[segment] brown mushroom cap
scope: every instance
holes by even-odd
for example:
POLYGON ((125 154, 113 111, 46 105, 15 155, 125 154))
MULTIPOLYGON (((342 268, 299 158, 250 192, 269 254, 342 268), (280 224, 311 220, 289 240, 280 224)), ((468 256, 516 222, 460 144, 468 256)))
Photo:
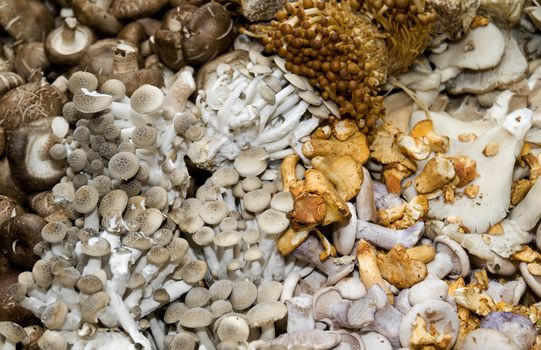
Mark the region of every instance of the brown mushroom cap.
POLYGON ((9 91, 0 98, 0 123, 7 133, 20 127, 25 126, 32 121, 39 119, 53 117, 61 114, 62 108, 62 96, 57 90, 50 85, 45 83, 34 82, 25 84, 9 91))
POLYGON ((19 183, 21 188, 28 192, 34 192, 47 190, 52 188, 62 177, 65 173, 65 160, 53 160, 49 155, 50 141, 51 136, 49 127, 50 119, 41 119, 28 124, 13 131, 10 135, 7 146, 7 156, 12 174, 18 174, 14 178, 19 183))
POLYGON ((146 17, 155 13, 162 9, 168 2, 168 0, 115 0, 109 10, 110 13, 119 19, 134 19, 139 18, 146 17))
POLYGON ((35 0, 29 0, 25 1, 19 0, 8 0, 2 2, 2 10, 0 13, 0 23, 5 30, 16 40, 31 42, 32 41, 43 41, 48 32, 53 28, 53 16, 43 2, 35 0))
POLYGON ((13 198, 6 196, 0 195, 0 225, 12 217, 23 214, 25 212, 23 208, 18 201, 13 198))
POLYGON ((108 36, 114 36, 122 29, 122 25, 118 19, 112 14, 106 10, 99 7, 94 1, 86 0, 73 0, 72 5, 73 11, 76 17, 81 23, 90 27, 98 32, 108 36))
POLYGON ((18 343, 21 342, 25 343, 28 341, 28 337, 26 333, 22 327, 16 323, 7 321, 2 321, 4 322, 0 322, 0 334, 4 336, 7 339, 14 343, 18 343))
POLYGON ((46 56, 43 42, 39 41, 40 42, 30 42, 22 45, 17 48, 14 64, 15 71, 22 77, 28 81, 38 72, 48 72, 50 65, 50 63, 46 56))
POLYGON ((0 249, 11 263, 30 269, 39 258, 33 252, 34 247, 41 239, 41 231, 46 221, 39 216, 34 214, 22 214, 9 219, 0 225, 0 249))

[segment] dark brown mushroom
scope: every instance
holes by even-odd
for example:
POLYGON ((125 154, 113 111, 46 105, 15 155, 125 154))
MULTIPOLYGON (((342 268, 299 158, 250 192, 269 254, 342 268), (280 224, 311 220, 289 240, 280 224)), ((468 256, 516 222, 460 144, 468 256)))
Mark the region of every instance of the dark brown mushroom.
POLYGON ((109 10, 111 14, 120 19, 134 19, 148 16, 157 12, 163 8, 168 2, 168 0, 115 0, 111 6, 109 10))
POLYGON ((20 202, 26 202, 27 196, 25 192, 21 189, 11 173, 8 160, 5 156, 0 161, 0 195, 8 196, 20 202))
POLYGON ((14 66, 16 72, 22 77, 28 81, 35 81, 33 77, 36 75, 40 75, 41 72, 47 72, 50 66, 50 63, 45 53, 44 42, 29 42, 18 47, 15 55, 14 66))
POLYGON ((53 117, 61 114, 62 108, 62 96, 60 92, 52 86, 46 83, 37 82, 33 83, 27 83, 9 91, 0 98, 0 124, 8 134, 12 131, 37 119, 53 117))
POLYGON ((145 29, 141 23, 137 21, 133 21, 126 25, 122 29, 117 36, 117 39, 125 41, 131 43, 135 47, 140 48, 140 44, 146 39, 147 35, 145 29))
POLYGON ((226 50, 231 46, 235 32, 232 19, 225 7, 215 2, 211 2, 199 7, 189 4, 184 4, 169 11, 164 17, 161 29, 156 32, 151 43, 164 64, 173 70, 177 70, 188 64, 193 65, 200 65, 210 60, 226 50))
POLYGON ((115 39, 101 40, 90 46, 78 67, 82 70, 88 71, 96 75, 100 84, 110 79, 117 79, 123 82, 126 87, 126 95, 130 96, 141 85, 148 84, 159 87, 163 87, 163 74, 162 70, 141 68, 144 64, 139 56, 137 48, 129 42, 115 39))
POLYGON ((88 0, 73 0, 72 5, 73 11, 78 21, 83 24, 92 28, 101 34, 108 36, 114 36, 121 30, 122 26, 121 22, 112 14, 109 12, 109 8, 103 8, 99 6, 99 2, 88 0))
POLYGON ((43 41, 48 32, 53 28, 53 16, 42 1, 34 0, 0 0, 0 23, 6 32, 15 39, 27 42, 34 41, 43 41))
POLYGON ((6 257, 10 263, 30 270, 39 257, 34 254, 33 250, 35 245, 41 241, 41 230, 46 223, 46 221, 38 215, 25 213, 9 219, 0 225, 0 251, 6 257))
POLYGON ((15 180, 25 192, 30 193, 51 189, 65 175, 66 165, 65 160, 55 160, 49 155, 49 151, 53 144, 53 138, 50 127, 51 119, 39 119, 13 130, 9 136, 7 146, 7 158, 9 162, 9 166, 12 174, 16 174, 15 180))

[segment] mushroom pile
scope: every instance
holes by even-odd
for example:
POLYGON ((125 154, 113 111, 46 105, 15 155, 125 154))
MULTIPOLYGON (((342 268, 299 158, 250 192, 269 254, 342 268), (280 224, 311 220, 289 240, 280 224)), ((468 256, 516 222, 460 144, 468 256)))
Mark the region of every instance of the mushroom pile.
POLYGON ((533 0, 334 0, 330 1, 196 0, 0 0, 0 170, 0 348, 9 350, 126 349, 162 350, 219 349, 486 349, 541 350, 541 182, 541 49, 541 7, 533 0))

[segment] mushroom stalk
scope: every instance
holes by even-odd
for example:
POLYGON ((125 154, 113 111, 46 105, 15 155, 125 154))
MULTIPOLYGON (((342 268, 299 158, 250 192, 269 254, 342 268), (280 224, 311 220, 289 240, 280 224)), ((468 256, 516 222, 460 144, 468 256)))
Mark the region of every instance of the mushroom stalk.
POLYGON ((432 261, 426 265, 428 273, 428 276, 439 279, 441 279, 448 275, 452 270, 454 264, 449 254, 438 252, 432 261))
POLYGON ((163 350, 164 348, 164 344, 165 334, 164 327, 163 323, 154 317, 151 317, 149 321, 150 325, 150 329, 152 333, 153 337, 154 340, 159 350, 163 350))
POLYGON ((389 250, 398 244, 400 244, 408 248, 410 248, 414 246, 420 238, 424 227, 424 222, 420 221, 406 229, 400 230, 395 230, 364 221, 359 220, 357 228, 358 229, 356 237, 358 239, 364 239, 384 249, 389 250))
POLYGON ((116 314, 119 322, 123 329, 128 333, 135 343, 138 343, 142 345, 144 349, 151 349, 151 345, 149 340, 140 332, 137 325, 135 321, 131 315, 126 305, 120 296, 114 291, 113 287, 110 282, 108 282, 106 288, 109 295, 111 299, 109 304, 116 314))
POLYGON ((283 284, 282 295, 281 293, 280 300, 282 302, 284 302, 292 298, 296 287, 301 278, 301 276, 298 272, 294 272, 289 274, 288 274, 283 284))
POLYGON ((275 330, 274 323, 270 323, 268 324, 262 325, 261 330, 261 334, 260 339, 263 340, 267 341, 271 341, 275 339, 275 330))
POLYGON ((61 36, 63 41, 68 44, 73 44, 75 40, 75 35, 76 31, 75 30, 77 26, 77 20, 74 18, 69 17, 71 18, 66 18, 62 27, 61 36))
POLYGON ((313 303, 312 296, 307 295, 304 295, 291 298, 286 301, 286 305, 288 310, 287 325, 287 333, 291 334, 302 331, 307 331, 315 329, 315 321, 312 307, 313 303))

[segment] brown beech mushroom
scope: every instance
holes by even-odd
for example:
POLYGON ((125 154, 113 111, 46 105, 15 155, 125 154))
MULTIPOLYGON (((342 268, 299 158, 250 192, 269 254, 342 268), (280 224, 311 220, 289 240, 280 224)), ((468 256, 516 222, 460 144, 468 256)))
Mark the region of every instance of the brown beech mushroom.
POLYGON ((142 85, 147 84, 159 87, 164 85, 162 69, 146 68, 142 68, 143 64, 137 48, 131 42, 115 39, 105 39, 96 42, 88 48, 79 65, 79 69, 95 74, 100 85, 106 81, 111 79, 115 79, 124 83, 126 90, 126 95, 129 96, 138 88, 142 85))
POLYGON ((186 65, 200 65, 210 60, 230 47, 234 38, 234 29, 233 20, 224 6, 214 2, 210 2, 198 8, 194 5, 186 4, 172 9, 164 16, 161 29, 157 31, 151 39, 152 46, 164 64, 173 70, 177 70, 186 65))
POLYGON ((46 221, 39 216, 34 214, 23 214, 18 216, 11 218, 0 225, 0 248, 5 257, 13 264, 30 269, 39 258, 33 251, 35 245, 41 241, 41 231, 46 221))
POLYGON ((92 28, 99 33, 109 36, 114 36, 121 30, 122 26, 121 22, 112 14, 109 11, 112 0, 99 1, 85 0, 73 0, 72 5, 73 11, 76 17, 79 22, 92 28))
POLYGON ((53 28, 53 16, 42 1, 34 0, 2 0, 0 3, 0 24, 6 32, 15 39, 27 42, 34 41, 43 41, 48 32, 53 28))
POLYGON ((7 157, 10 169, 16 181, 25 192, 33 192, 42 191, 50 189, 57 184, 65 173, 66 164, 64 160, 55 160, 49 156, 49 152, 51 145, 52 134, 50 128, 50 119, 40 119, 20 127, 12 132, 9 137, 7 147, 7 157))
POLYGON ((0 98, 0 124, 8 134, 13 130, 18 128, 23 125, 26 125, 35 120, 45 118, 61 115, 62 109, 62 93, 50 84, 38 82, 33 83, 27 83, 9 91, 0 98))
POLYGON ((50 63, 45 52, 45 47, 43 42, 36 41, 23 44, 17 47, 14 63, 14 69, 19 75, 28 81, 35 81, 41 77, 41 72, 47 72, 50 66, 50 63))
POLYGON ((95 41, 95 37, 91 29, 85 26, 79 24, 75 18, 71 17, 65 19, 63 24, 48 34, 45 44, 45 51, 50 61, 55 64, 70 66, 76 65, 80 60, 86 49, 95 41))
POLYGON ((114 16, 119 19, 132 19, 144 17, 151 15, 161 10, 168 2, 168 0, 115 0, 109 9, 109 12, 114 16))

